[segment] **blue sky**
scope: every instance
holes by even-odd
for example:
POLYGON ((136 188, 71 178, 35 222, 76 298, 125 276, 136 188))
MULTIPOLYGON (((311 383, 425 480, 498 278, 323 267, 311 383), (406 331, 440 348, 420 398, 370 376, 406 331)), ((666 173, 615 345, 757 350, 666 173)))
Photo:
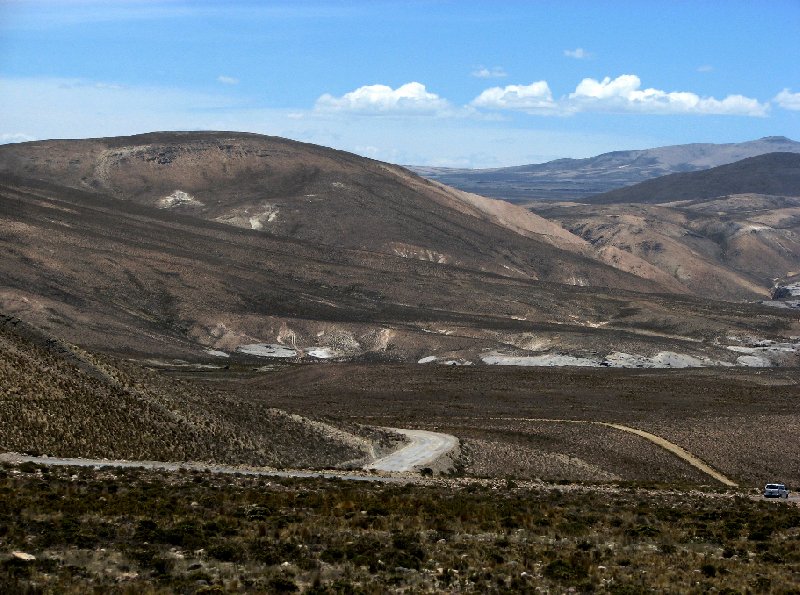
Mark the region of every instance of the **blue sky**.
POLYGON ((608 151, 697 142, 737 142, 776 134, 800 140, 800 0, 742 1, 469 1, 266 1, 192 2, 178 1, 0 0, 0 142, 121 135, 157 130, 225 129, 272 134, 335 147, 395 163, 477 167, 523 164, 563 157, 585 157, 608 151))

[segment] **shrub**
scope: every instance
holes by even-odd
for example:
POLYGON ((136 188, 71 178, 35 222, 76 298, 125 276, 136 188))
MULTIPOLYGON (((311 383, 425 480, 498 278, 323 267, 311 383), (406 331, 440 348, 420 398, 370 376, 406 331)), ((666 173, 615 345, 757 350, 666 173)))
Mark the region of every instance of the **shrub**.
POLYGON ((571 560, 566 560, 562 558, 558 558, 547 565, 544 569, 544 575, 549 578, 560 581, 572 581, 585 578, 589 575, 586 569, 582 564, 576 564, 571 560))
POLYGON ((243 560, 243 552, 239 544, 229 541, 219 541, 209 546, 207 551, 209 556, 224 562, 237 562, 243 560))
POLYGON ((268 585, 270 592, 281 593, 297 592, 299 590, 293 580, 287 577, 278 576, 270 579, 268 585))
POLYGON ((716 576, 717 572, 717 568, 713 564, 707 563, 702 565, 700 569, 703 575, 707 577, 712 577, 716 576))

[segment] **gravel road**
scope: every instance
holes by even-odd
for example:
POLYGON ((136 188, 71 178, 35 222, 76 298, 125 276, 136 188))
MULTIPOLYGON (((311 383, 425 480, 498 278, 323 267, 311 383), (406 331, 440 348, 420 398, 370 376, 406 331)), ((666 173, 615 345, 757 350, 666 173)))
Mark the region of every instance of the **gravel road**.
POLYGON ((653 443, 670 452, 704 473, 728 487, 738 487, 738 484, 710 466, 691 453, 679 446, 661 437, 642 430, 621 424, 601 421, 539 418, 492 418, 499 420, 509 420, 542 423, 565 423, 601 425, 636 435, 653 443))
MULTIPOLYGON (((187 470, 210 471, 215 473, 300 478, 333 478, 356 481, 404 482, 408 478, 330 471, 278 470, 184 462, 135 461, 79 458, 40 457, 13 453, 0 453, 0 462, 17 463, 31 462, 44 465, 59 466, 138 468, 171 471, 187 470)), ((436 460, 453 450, 458 444, 458 439, 451 435, 421 430, 411 430, 395 428, 387 428, 397 433, 405 435, 410 441, 406 446, 364 467, 365 471, 402 472, 414 472, 424 467, 434 464, 436 460)))
POLYGON ((391 431, 405 435, 411 441, 408 445, 396 451, 365 466, 364 469, 391 472, 410 472, 434 464, 436 460, 453 450, 458 444, 458 439, 451 435, 421 430, 414 430, 395 428, 385 428, 391 431))

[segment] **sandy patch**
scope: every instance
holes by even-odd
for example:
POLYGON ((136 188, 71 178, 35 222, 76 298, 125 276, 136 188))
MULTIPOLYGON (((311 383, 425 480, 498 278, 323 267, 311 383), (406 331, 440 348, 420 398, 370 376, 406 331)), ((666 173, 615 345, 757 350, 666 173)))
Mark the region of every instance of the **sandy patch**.
POLYGON ((237 349, 238 352, 259 357, 276 358, 291 358, 297 356, 297 351, 283 345, 277 344, 256 343, 254 344, 240 345, 237 349))
POLYGON ((338 356, 332 349, 327 347, 315 347, 306 352, 308 356, 320 359, 330 359, 338 356))
POLYGON ((574 366, 583 367, 600 367, 602 364, 599 359, 577 357, 559 354, 550 354, 534 356, 510 356, 494 353, 481 357, 481 359, 485 364, 492 365, 547 367, 574 366))
POLYGON ((751 367, 769 367, 772 365, 768 359, 761 357, 748 355, 744 355, 737 358, 737 365, 751 367))

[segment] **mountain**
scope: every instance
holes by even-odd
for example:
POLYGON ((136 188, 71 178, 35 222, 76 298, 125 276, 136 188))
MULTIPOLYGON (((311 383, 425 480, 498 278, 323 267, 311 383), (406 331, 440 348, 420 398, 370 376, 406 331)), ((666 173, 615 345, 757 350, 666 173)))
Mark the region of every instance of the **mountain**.
POLYGON ((688 200, 694 201, 703 200, 734 194, 744 194, 748 193, 781 196, 800 196, 800 153, 776 152, 749 158, 743 160, 702 171, 672 174, 627 187, 590 197, 584 200, 593 204, 630 203, 643 203, 654 204, 688 200))
POLYGON ((45 182, 103 197, 107 202, 115 200, 297 240, 431 261, 502 273, 514 270, 519 275, 562 282, 574 275, 599 279, 603 276, 589 259, 576 258, 555 248, 578 246, 575 238, 536 215, 476 196, 470 196, 421 179, 400 168, 322 147, 266 136, 237 133, 156 133, 131 137, 70 141, 49 141, 0 146, 0 173, 7 177, 45 182), (582 269, 592 270, 592 275, 584 275, 582 269))
MULTIPOLYGON (((234 133, 156 133, 134 137, 77 141, 48 141, 0 147, 0 251, 0 309, 84 349, 146 360, 182 360, 201 365, 223 362, 263 363, 265 357, 311 362, 327 359, 484 363, 533 354, 557 357, 553 361, 601 365, 607 355, 619 352, 649 358, 671 351, 694 359, 656 360, 735 363, 739 355, 726 346, 754 338, 781 341, 800 332, 795 313, 745 304, 711 302, 691 295, 678 279, 643 259, 615 247, 601 247, 519 207, 467 194, 417 177, 403 169, 329 149, 274 138, 234 133), (557 359, 562 353, 585 359, 557 359)), ((613 357, 608 364, 645 365, 644 360, 613 357)))
POLYGON ((598 194, 669 174, 707 169, 767 153, 782 152, 800 153, 800 143, 784 137, 767 137, 753 141, 727 144, 687 144, 643 150, 617 151, 585 159, 561 159, 545 163, 502 168, 477 170, 422 167, 410 167, 418 174, 466 191, 516 202, 535 200, 581 201, 591 195, 598 194))

